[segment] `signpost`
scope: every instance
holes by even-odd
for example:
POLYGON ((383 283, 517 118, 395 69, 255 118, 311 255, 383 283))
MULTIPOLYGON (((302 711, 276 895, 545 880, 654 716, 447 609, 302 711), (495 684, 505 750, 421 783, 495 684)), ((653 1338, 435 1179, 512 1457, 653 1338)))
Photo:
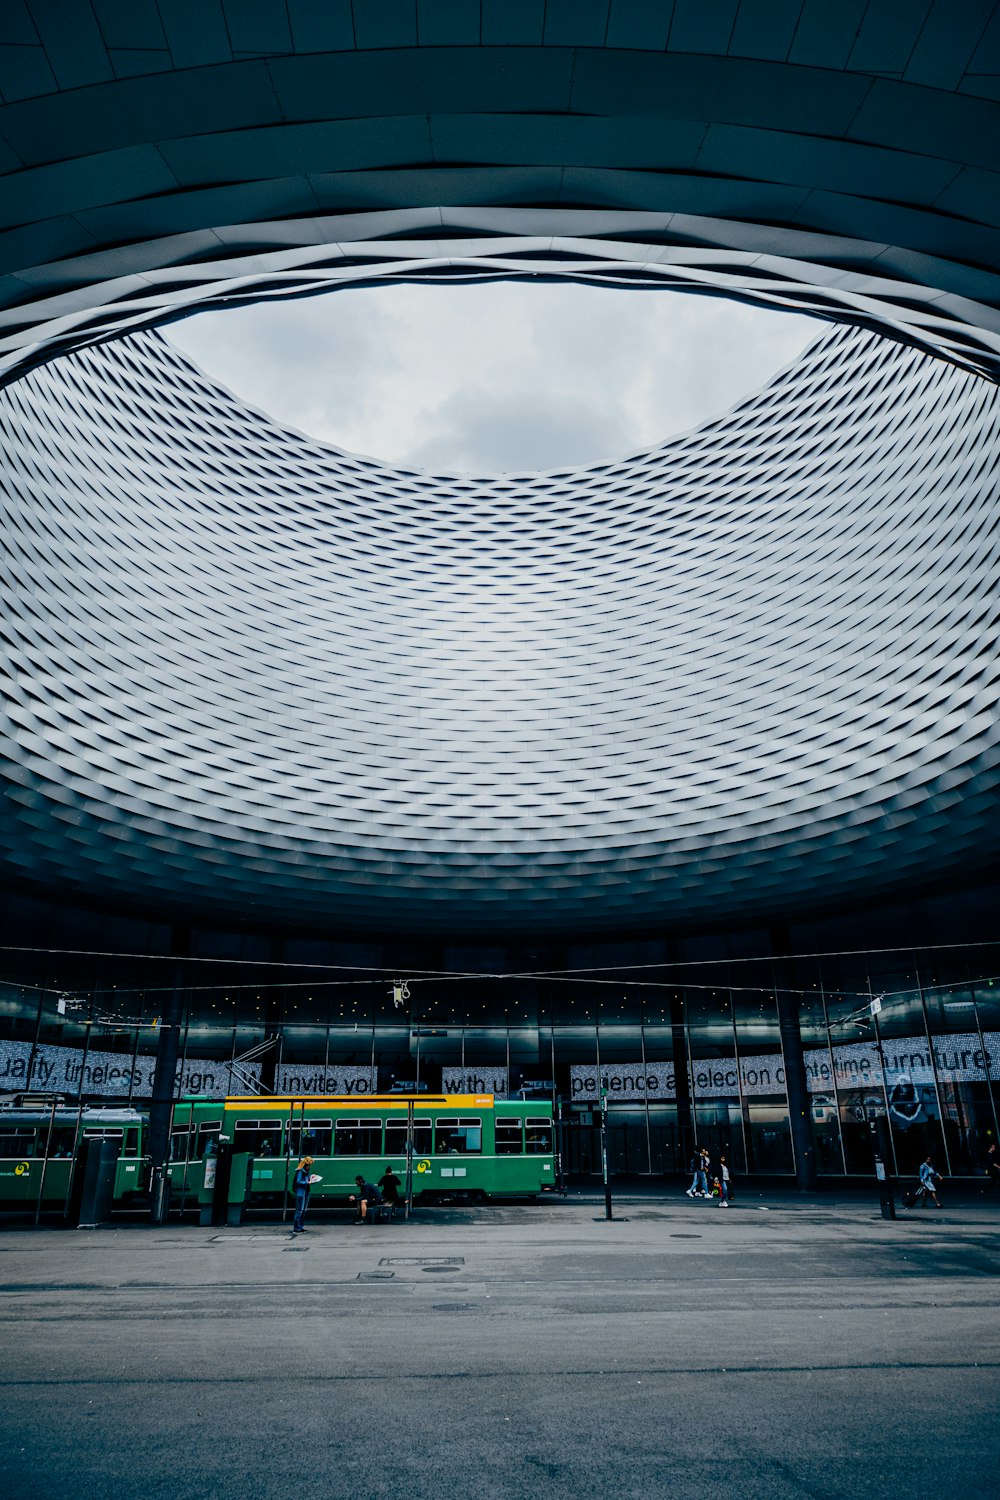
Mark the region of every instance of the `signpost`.
POLYGON ((413 1192, 413 1146, 414 1124, 414 1104, 411 1098, 407 1104, 406 1172, 405 1193, 405 1220, 409 1220, 412 1214, 413 1192))
POLYGON ((605 1201, 605 1217, 608 1222, 613 1219, 608 1152, 607 1125, 607 1096, 606 1091, 602 1086, 600 1099, 601 1105, 601 1147, 602 1167, 605 1201))

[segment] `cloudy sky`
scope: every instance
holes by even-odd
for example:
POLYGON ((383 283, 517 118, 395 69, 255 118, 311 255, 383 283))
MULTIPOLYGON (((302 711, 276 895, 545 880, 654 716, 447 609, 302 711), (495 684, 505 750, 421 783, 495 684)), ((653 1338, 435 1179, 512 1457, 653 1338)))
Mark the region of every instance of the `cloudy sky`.
POLYGON ((753 308, 719 297, 528 282, 500 282, 467 286, 403 285, 358 289, 195 316, 168 328, 168 337, 222 384, 284 423, 348 450, 413 467, 480 472, 552 468, 614 459, 647 447, 725 410, 796 356, 825 325, 800 316, 753 308))

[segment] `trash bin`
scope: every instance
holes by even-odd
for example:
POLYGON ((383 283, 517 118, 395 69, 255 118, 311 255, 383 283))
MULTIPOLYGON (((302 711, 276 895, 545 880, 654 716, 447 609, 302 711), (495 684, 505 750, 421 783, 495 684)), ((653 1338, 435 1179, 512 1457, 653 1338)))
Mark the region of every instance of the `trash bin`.
POLYGON ((168 1217, 171 1188, 171 1180, 169 1167, 161 1166, 152 1168, 150 1183, 151 1209, 151 1219, 154 1224, 161 1224, 166 1223, 168 1217))

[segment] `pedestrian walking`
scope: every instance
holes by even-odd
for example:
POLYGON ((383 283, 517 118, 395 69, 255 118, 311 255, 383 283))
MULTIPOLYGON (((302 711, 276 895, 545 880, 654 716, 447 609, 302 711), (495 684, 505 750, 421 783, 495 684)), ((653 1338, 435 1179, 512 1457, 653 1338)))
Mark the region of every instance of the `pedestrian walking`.
POLYGON ((1000 1152, 996 1143, 992 1143, 987 1151, 985 1166, 988 1182, 982 1191, 984 1196, 988 1193, 1000 1191, 1000 1152))
POLYGON ((719 1203, 720 1208, 725 1208, 729 1206, 730 1190, 730 1175, 726 1157, 721 1154, 719 1164, 719 1186, 720 1190, 719 1203))
POLYGON ((304 1233, 304 1218, 308 1205, 312 1182, 312 1173, 313 1157, 306 1156, 301 1159, 294 1176, 295 1211, 293 1219, 292 1234, 304 1233))
POLYGON ((941 1181, 941 1176, 934 1167, 932 1155, 928 1155, 920 1167, 920 1204, 925 1207, 928 1196, 932 1198, 937 1207, 942 1207, 935 1191, 935 1183, 941 1181))
POLYGON ((692 1173, 692 1182, 687 1192, 687 1197, 708 1197, 707 1180, 704 1158, 700 1149, 695 1145, 689 1167, 692 1173))

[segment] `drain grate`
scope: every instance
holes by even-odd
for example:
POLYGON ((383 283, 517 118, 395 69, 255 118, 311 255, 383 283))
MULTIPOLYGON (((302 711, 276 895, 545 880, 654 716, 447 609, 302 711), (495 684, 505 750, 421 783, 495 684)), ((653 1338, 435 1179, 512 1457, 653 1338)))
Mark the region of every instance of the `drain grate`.
POLYGON ((446 1303, 442 1304, 432 1304, 432 1310, 447 1312, 461 1312, 477 1310, 477 1304, 467 1303, 446 1303))
POLYGON ((357 1281, 376 1281, 392 1279, 394 1275, 393 1271, 375 1270, 374 1271, 362 1272, 358 1274, 357 1281))
POLYGON ((697 1239, 703 1237, 701 1234, 695 1233, 671 1233, 670 1237, 674 1238, 693 1239, 697 1239))

